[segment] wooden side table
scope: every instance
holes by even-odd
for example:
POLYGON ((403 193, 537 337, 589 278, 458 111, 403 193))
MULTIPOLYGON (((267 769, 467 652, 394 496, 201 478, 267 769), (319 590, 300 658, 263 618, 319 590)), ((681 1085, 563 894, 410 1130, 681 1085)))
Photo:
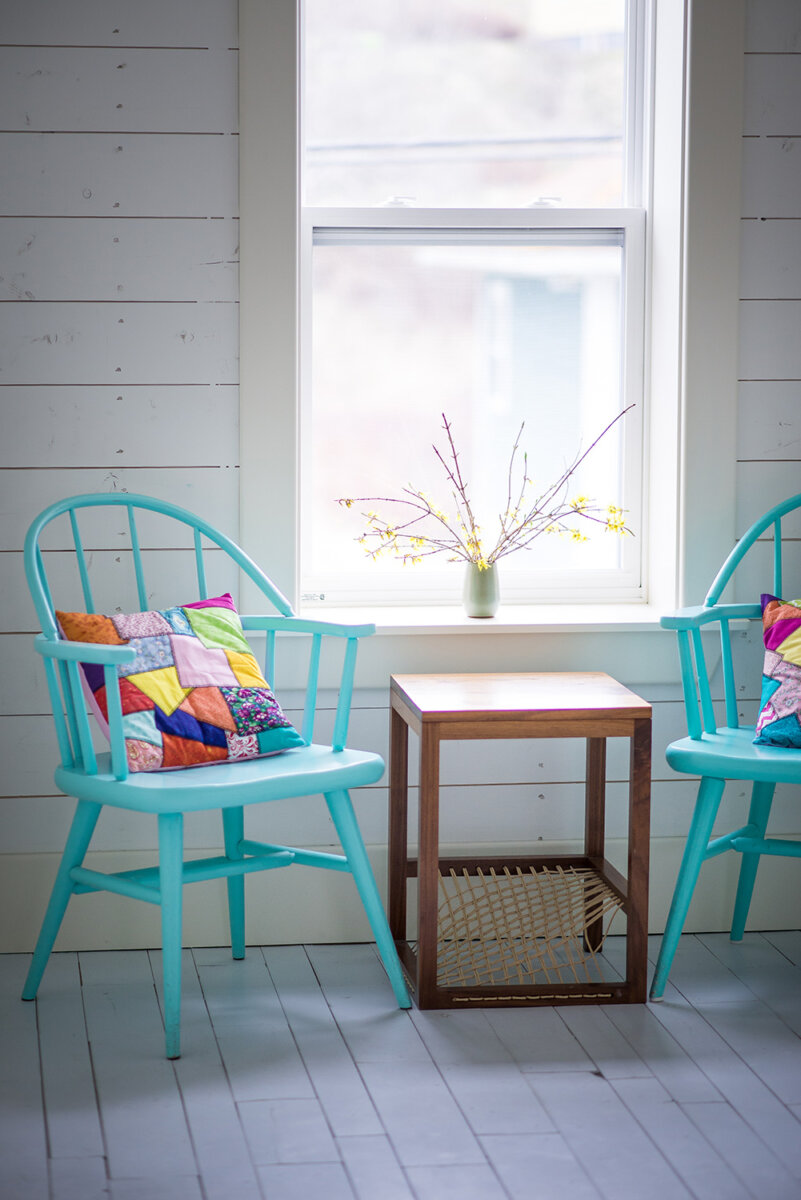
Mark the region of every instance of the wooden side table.
POLYGON ((389 922, 419 1008, 645 1001, 650 811, 651 706, 605 673, 405 674, 391 677, 390 810, 389 841, 389 922), (439 757, 441 740, 548 738, 586 738, 584 855, 439 858, 439 757), (628 867, 625 879, 604 857, 606 741, 610 736, 630 739, 628 867), (626 979, 612 978, 599 954, 609 912, 620 908, 626 915, 626 979), (408 730, 418 734, 420 760, 418 857, 408 857, 408 730), (407 880, 417 878, 417 940, 407 939, 407 880))

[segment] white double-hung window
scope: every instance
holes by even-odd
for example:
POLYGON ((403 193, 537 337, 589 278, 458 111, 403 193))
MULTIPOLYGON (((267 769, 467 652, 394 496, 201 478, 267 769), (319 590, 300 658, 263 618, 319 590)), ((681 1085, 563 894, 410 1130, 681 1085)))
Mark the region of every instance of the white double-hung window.
POLYGON ((299 443, 299 589, 303 604, 454 604, 460 586, 456 567, 440 554, 406 567, 390 553, 373 560, 357 540, 371 509, 397 521, 399 513, 380 499, 343 507, 340 498, 398 497, 408 485, 426 492, 446 515, 454 508, 449 483, 431 445, 446 449, 443 414, 451 428, 474 513, 488 544, 519 480, 524 451, 532 496, 542 493, 625 407, 628 413, 601 439, 570 482, 570 492, 622 507, 634 536, 621 538, 599 530, 587 543, 550 535, 503 559, 503 596, 506 603, 638 601, 644 595, 644 357, 646 253, 643 167, 647 64, 646 0, 307 0, 300 6, 299 443), (522 425, 511 490, 508 460, 522 425))

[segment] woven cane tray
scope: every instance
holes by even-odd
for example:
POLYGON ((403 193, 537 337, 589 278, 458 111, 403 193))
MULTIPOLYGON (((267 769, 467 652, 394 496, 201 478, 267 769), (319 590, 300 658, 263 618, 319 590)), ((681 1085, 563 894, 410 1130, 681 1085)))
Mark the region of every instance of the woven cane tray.
POLYGON ((605 979, 602 946, 615 914, 623 907, 621 898, 594 869, 584 866, 483 869, 440 872, 438 926, 437 985, 443 987, 576 984, 597 983, 605 979), (592 946, 584 935, 592 928, 592 946))

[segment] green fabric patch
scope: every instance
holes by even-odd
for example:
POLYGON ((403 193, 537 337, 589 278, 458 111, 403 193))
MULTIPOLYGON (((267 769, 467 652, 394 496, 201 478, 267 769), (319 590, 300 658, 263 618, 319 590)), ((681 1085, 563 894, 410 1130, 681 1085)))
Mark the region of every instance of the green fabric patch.
POLYGON ((252 651, 242 632, 237 614, 230 609, 213 607, 195 608, 188 607, 183 610, 190 623, 194 633, 206 648, 217 648, 228 649, 251 655, 252 651))

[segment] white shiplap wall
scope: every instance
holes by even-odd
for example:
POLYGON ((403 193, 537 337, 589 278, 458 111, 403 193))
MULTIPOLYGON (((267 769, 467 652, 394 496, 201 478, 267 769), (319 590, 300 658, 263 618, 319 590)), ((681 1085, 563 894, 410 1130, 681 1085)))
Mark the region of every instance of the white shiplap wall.
MULTIPOLYGON (((49 501, 71 492, 125 489, 156 494, 194 508, 235 534, 238 526, 236 0, 75 0, 68 5, 38 0, 4 13, 0 70, 0 150, 4 162, 0 216, 0 392, 4 425, 0 444, 3 677, 16 683, 3 689, 0 722, 0 949, 29 949, 39 921, 72 806, 52 793, 53 745, 46 698, 30 643, 34 623, 21 572, 21 543, 30 518, 49 501)), ((748 11, 742 269, 742 357, 739 408, 739 530, 773 501, 800 489, 801 367, 796 330, 801 309, 801 104, 801 6, 780 0, 753 0, 748 11)), ((496 847, 516 843, 526 829, 546 845, 569 845, 581 826, 583 750, 572 742, 455 745, 444 747, 442 837, 445 844, 496 847)), ((694 784, 671 775, 663 762, 663 746, 684 729, 674 673, 654 684, 652 671, 636 667, 640 641, 617 656, 599 634, 586 642, 588 667, 612 670, 625 659, 625 680, 654 703, 652 927, 660 929, 694 797, 694 784)), ((367 935, 349 880, 299 870, 250 880, 249 935, 260 942, 348 939, 367 935)), ((83 897, 70 906, 60 947, 157 945, 156 912, 112 898, 83 897)), ((102 818, 93 848, 94 864, 105 870, 150 862, 155 830, 147 820, 111 812, 102 818)), ((319 799, 253 814, 253 835, 326 846, 331 830, 319 799)), ((799 893, 796 863, 766 865, 755 896, 752 924, 765 928, 798 923, 801 913, 787 913, 784 896, 799 893)), ((725 928, 737 862, 718 859, 707 868, 691 920, 695 928, 725 928)), ((192 888, 186 907, 186 941, 197 945, 225 941, 223 888, 192 888)), ((360 691, 351 731, 353 742, 387 754, 387 693, 378 687, 360 691)), ((379 786, 356 797, 366 839, 382 874, 386 832, 386 790, 379 786)), ((609 832, 619 853, 625 830, 624 746, 611 743, 609 832)), ((188 824, 187 841, 193 851, 219 844, 217 820, 204 814, 188 824)), ((753 708, 759 690, 759 633, 740 638, 752 681, 742 697, 753 708)), ((798 833, 797 789, 777 796, 774 829, 798 833)), ((745 814, 746 793, 733 787, 725 800, 721 827, 745 814)), ((550 667, 548 643, 539 638, 531 666, 550 667)))
MULTIPOLYGON (((140 491, 176 501, 214 518, 230 534, 238 529, 238 117, 236 0, 70 0, 33 0, 23 5, 4 5, 0 28, 0 373, 2 432, 0 439, 0 548, 2 552, 0 657, 4 686, 0 712, 0 832, 4 879, 0 947, 27 945, 40 917, 56 852, 63 839, 73 804, 53 795, 54 747, 42 677, 30 649, 34 618, 23 579, 21 549, 26 528, 39 509, 61 496, 84 491, 140 491)), ((153 830, 143 822, 110 818, 98 844, 137 852, 153 843, 153 830)), ((91 548, 112 558, 113 530, 90 539, 91 548)), ((93 932, 78 935, 91 945, 93 932)))

